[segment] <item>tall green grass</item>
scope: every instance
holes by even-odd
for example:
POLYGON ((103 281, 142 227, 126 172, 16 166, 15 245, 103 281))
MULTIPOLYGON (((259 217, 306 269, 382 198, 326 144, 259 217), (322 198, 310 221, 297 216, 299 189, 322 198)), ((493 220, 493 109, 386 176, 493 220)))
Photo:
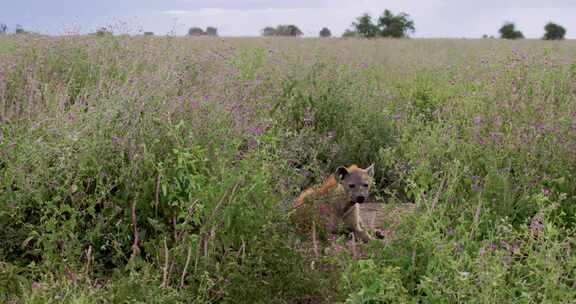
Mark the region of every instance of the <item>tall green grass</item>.
POLYGON ((153 37, 44 37, 29 35, 0 36, 0 227, 0 300, 9 303, 124 303, 128 302, 241 303, 570 303, 576 298, 575 224, 576 70, 574 42, 467 40, 239 39, 153 37), (381 228, 385 238, 365 245, 353 244, 346 235, 335 236, 313 248, 307 237, 298 234, 289 218, 290 203, 302 188, 319 182, 338 166, 353 163, 377 166, 375 195, 388 215, 381 228))

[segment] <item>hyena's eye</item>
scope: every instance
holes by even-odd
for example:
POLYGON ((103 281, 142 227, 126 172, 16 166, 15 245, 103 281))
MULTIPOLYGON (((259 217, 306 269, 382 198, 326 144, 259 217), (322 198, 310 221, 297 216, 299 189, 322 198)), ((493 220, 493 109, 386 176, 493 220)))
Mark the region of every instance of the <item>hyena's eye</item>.
POLYGON ((349 184, 349 188, 355 188, 355 184, 349 184))
POLYGON ((367 184, 362 184, 364 185, 362 186, 367 188, 369 185, 367 184))

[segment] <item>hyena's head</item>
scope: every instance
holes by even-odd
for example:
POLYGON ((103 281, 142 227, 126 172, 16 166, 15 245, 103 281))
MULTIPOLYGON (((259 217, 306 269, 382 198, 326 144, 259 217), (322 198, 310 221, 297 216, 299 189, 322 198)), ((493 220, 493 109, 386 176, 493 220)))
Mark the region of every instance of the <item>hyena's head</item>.
POLYGON ((344 188, 351 202, 356 203, 364 203, 367 199, 369 195, 371 186, 373 182, 374 170, 374 164, 365 169, 360 168, 355 165, 348 167, 339 167, 336 171, 335 175, 337 180, 344 188))

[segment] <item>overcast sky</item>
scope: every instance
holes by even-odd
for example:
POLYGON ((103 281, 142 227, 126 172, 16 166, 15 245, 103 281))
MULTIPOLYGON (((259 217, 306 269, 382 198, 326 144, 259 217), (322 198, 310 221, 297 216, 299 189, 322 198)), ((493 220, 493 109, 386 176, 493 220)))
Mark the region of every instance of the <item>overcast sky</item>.
POLYGON ((338 37, 360 15, 366 12, 376 17, 387 7, 396 13, 405 12, 411 15, 416 25, 415 37, 480 37, 484 34, 497 36, 498 28, 506 21, 513 21, 527 38, 542 38, 545 23, 553 21, 567 27, 567 38, 576 38, 576 0, 395 0, 223 0, 71 0, 0 0, 0 23, 7 23, 11 28, 20 23, 25 29, 44 33, 59 34, 70 32, 89 32, 101 26, 112 26, 116 32, 136 33, 141 30, 164 34, 172 32, 178 35, 185 34, 190 26, 216 26, 221 36, 257 36, 262 28, 269 25, 286 24, 295 24, 308 36, 316 36, 322 27, 328 27, 338 37))

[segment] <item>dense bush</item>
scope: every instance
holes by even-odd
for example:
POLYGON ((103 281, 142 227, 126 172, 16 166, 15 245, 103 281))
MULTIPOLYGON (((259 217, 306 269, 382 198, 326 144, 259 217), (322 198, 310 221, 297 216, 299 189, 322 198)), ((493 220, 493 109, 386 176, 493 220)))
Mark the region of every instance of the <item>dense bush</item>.
POLYGON ((189 40, 171 37, 76 37, 0 36, 0 226, 0 301, 11 303, 172 302, 279 303, 358 303, 563 302, 576 296, 576 261, 574 257, 576 112, 574 100, 575 69, 569 43, 553 46, 534 41, 457 41, 445 40, 379 41, 260 39, 189 40), (291 201, 303 187, 319 182, 337 167, 347 163, 376 164, 376 198, 384 200, 385 220, 380 226, 384 240, 358 245, 343 234, 315 244, 296 232, 289 218, 291 201))

